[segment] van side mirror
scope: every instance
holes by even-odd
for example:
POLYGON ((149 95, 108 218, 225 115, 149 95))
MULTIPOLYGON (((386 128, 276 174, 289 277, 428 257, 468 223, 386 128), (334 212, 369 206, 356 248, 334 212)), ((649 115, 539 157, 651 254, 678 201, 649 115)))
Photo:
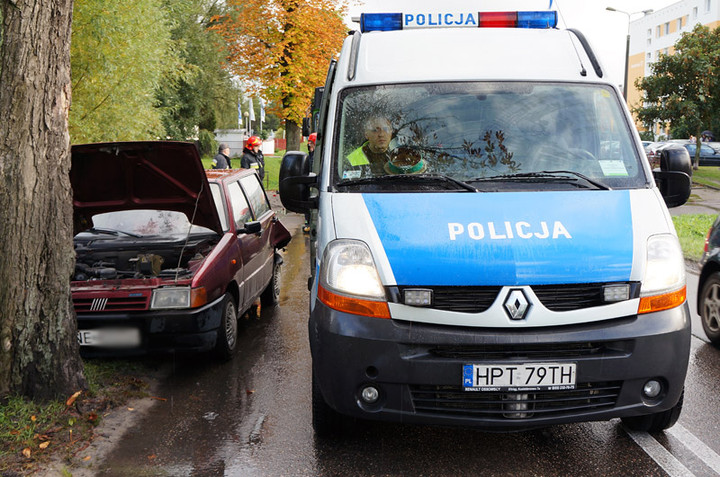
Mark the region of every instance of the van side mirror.
POLYGON ((678 171, 664 171, 654 171, 653 174, 658 187, 668 208, 678 207, 686 203, 691 193, 691 179, 687 173, 678 171))
POLYGON ((307 117, 306 117, 302 119, 302 136, 306 137, 310 135, 311 131, 311 118, 307 117))
POLYGON ((693 174, 692 163, 688 150, 680 144, 672 144, 663 148, 660 152, 660 167, 661 171, 671 171, 682 172, 686 174, 691 178, 693 174))
POLYGON ((306 153, 297 151, 289 151, 284 156, 281 165, 279 175, 279 192, 282 204, 288 210, 299 213, 305 213, 317 207, 318 200, 317 197, 311 197, 311 187, 317 187, 317 178, 314 174, 310 175, 310 164, 309 159, 306 153))

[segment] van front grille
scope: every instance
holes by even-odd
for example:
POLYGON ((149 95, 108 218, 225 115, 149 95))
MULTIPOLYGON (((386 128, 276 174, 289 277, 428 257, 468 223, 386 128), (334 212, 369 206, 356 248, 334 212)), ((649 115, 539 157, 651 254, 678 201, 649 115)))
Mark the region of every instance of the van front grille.
POLYGON ((459 386, 410 386, 412 401, 416 412, 474 419, 501 420, 531 420, 552 417, 573 416, 600 411, 614 407, 620 392, 622 382, 579 383, 575 390, 553 391, 544 391, 525 393, 490 392, 465 391, 459 386))

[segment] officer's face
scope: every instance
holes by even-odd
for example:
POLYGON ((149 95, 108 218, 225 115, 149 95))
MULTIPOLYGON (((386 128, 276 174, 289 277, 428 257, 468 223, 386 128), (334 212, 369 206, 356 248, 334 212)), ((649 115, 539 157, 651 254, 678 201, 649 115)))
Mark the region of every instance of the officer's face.
POLYGON ((368 140, 370 149, 374 152, 383 152, 387 150, 390 143, 392 130, 389 121, 379 118, 378 119, 372 120, 366 127, 365 135, 368 140))

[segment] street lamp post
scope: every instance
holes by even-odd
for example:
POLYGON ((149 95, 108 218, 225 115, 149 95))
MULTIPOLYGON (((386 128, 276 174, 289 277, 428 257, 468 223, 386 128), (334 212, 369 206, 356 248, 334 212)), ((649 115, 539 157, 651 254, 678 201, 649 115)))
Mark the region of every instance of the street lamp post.
POLYGON ((629 58, 630 36, 630 20, 631 16, 638 13, 642 13, 645 15, 652 13, 655 10, 651 9, 636 12, 632 12, 632 13, 616 9, 612 7, 606 7, 606 10, 614 12, 622 13, 627 15, 628 23, 627 30, 626 43, 625 66, 624 70, 623 91, 623 96, 627 103, 627 84, 629 79, 628 76, 629 58))

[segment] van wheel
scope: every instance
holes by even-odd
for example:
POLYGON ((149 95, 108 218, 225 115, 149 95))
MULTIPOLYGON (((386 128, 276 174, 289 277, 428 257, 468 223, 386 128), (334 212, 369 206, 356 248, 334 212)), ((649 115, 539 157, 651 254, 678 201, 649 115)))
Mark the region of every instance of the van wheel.
POLYGON ((641 416, 624 417, 621 419, 624 425, 629 429, 635 431, 657 432, 662 431, 671 427, 676 423, 680 415, 682 409, 684 397, 684 389, 677 404, 667 411, 641 416))
POLYGON ((280 290, 280 281, 279 277, 281 264, 274 260, 272 276, 270 282, 262 293, 260 297, 262 305, 269 306, 277 304, 278 302, 280 290))
POLYGON ((720 346, 720 272, 716 272, 709 276, 703 287, 700 300, 700 312, 702 324, 705 333, 713 345, 720 346))
POLYGON ((226 292, 223 302, 221 320, 216 343, 214 351, 220 359, 226 360, 230 360, 237 350, 238 338, 238 328, 237 309, 233 296, 226 292))
POLYGON ((351 419, 339 413, 330 407, 325 401, 315 377, 315 373, 313 370, 312 377, 312 423, 315 434, 320 438, 333 437, 339 437, 343 435, 346 429, 351 423, 351 419))

